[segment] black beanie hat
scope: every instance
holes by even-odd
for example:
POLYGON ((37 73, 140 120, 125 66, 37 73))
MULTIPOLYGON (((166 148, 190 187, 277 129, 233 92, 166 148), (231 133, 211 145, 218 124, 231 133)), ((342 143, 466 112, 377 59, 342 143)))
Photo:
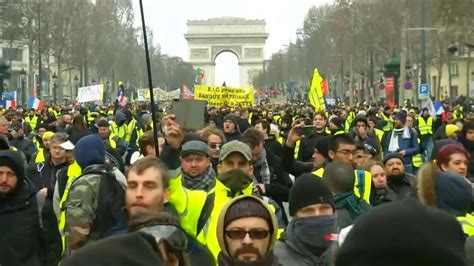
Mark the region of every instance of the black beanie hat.
POLYGON ((229 207, 225 215, 224 222, 224 229, 233 221, 237 219, 248 217, 259 217, 264 219, 268 223, 271 233, 274 230, 272 220, 268 211, 262 204, 255 199, 249 197, 245 197, 245 198, 238 200, 229 207))
POLYGON ((331 205, 334 210, 334 198, 328 186, 323 182, 321 178, 309 173, 305 173, 297 177, 290 191, 289 200, 289 212, 291 216, 295 216, 296 212, 302 208, 310 205, 317 204, 327 204, 331 205))
POLYGON ((405 161, 402 155, 398 153, 394 152, 393 153, 389 153, 384 156, 383 158, 383 162, 384 166, 386 164, 388 160, 396 158, 401 160, 404 165, 405 163, 405 161))
POLYGON ((428 265, 433 266, 447 266, 454 265, 463 266, 467 265, 464 247, 465 237, 459 222, 453 217, 439 210, 421 205, 418 201, 410 199, 384 204, 357 219, 338 252, 335 266, 374 266, 378 265, 391 266, 399 265, 410 266, 428 265))
POLYGON ((328 151, 329 151, 329 147, 328 145, 330 137, 327 136, 318 138, 315 144, 315 149, 320 153, 326 158, 329 158, 328 151))

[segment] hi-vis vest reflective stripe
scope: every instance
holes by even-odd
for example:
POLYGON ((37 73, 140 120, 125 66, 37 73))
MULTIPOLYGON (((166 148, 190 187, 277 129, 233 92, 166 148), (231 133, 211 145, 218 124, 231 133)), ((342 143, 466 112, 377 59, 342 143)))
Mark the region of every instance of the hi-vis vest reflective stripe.
POLYGON ((334 136, 339 135, 345 134, 346 132, 347 131, 340 130, 338 132, 337 130, 334 134, 334 136))
POLYGON ((254 113, 250 112, 248 118, 248 122, 250 126, 252 124, 252 120, 253 114, 254 113))
POLYGON ((110 133, 108 140, 110 148, 115 149, 117 148, 117 145, 115 139, 115 135, 112 133, 110 133))
POLYGON ((298 140, 295 145, 294 154, 294 158, 297 159, 298 157, 299 150, 300 146, 300 142, 302 141, 298 140))
POLYGON ((38 119, 38 117, 37 116, 33 116, 33 118, 30 118, 30 116, 27 116, 25 119, 26 122, 31 126, 32 130, 35 130, 37 125, 38 119))
POLYGON ((35 136, 33 139, 33 142, 37 150, 41 149, 41 147, 40 143, 35 136))
POLYGON ((465 234, 469 236, 470 236, 474 235, 474 216, 470 215, 471 214, 466 214, 466 216, 462 216, 456 217, 457 219, 460 223, 465 234))
MULTIPOLYGON (((354 191, 355 195, 370 204, 371 185, 372 179, 371 180, 371 175, 369 172, 362 170, 354 170, 355 178, 354 187, 354 191)), ((312 172, 315 176, 322 178, 324 173, 324 168, 320 168, 312 172)))
POLYGON ((37 153, 36 155, 35 162, 36 163, 43 163, 45 162, 44 149, 42 148, 40 148, 37 153))
POLYGON ((66 186, 60 201, 59 204, 60 215, 58 221, 58 228, 61 235, 62 245, 62 250, 64 253, 65 247, 65 236, 64 232, 65 222, 65 211, 63 208, 64 203, 65 203, 68 198, 69 191, 72 184, 74 180, 82 174, 82 170, 81 168, 76 161, 75 162, 68 166, 67 173, 68 180, 67 181, 66 186))
POLYGON ((423 117, 419 117, 418 120, 418 127, 421 135, 433 134, 432 129, 433 120, 431 116, 430 116, 426 122, 425 121, 423 117))
POLYGON ((393 128, 393 124, 390 118, 384 115, 386 114, 382 113, 382 116, 383 120, 387 122, 387 124, 383 127, 383 131, 386 132, 388 132, 392 130, 393 128))
MULTIPOLYGON (((413 166, 419 168, 423 163, 423 161, 420 153, 418 153, 412 157, 412 162, 413 166)), ((417 140, 418 144, 420 143, 420 139, 418 137, 417 140)))
POLYGON ((276 138, 277 142, 281 144, 283 144, 284 139, 282 139, 284 138, 280 136, 276 138))

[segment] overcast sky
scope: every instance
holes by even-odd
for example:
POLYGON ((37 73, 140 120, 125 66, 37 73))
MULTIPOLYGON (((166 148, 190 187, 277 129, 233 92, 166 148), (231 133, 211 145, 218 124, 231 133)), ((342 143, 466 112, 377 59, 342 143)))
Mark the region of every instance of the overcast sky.
MULTIPOLYGON (((154 33, 155 41, 161 45, 162 53, 175 56, 179 56, 188 61, 187 43, 183 35, 187 32, 186 23, 189 20, 199 20, 225 16, 240 17, 248 19, 266 19, 266 30, 269 34, 266 45, 266 52, 265 57, 268 58, 274 53, 296 38, 296 30, 302 26, 305 15, 308 9, 314 5, 319 5, 332 2, 332 0, 143 0, 146 24, 152 28, 154 33)), ((133 0, 134 4, 136 23, 141 24, 140 19, 139 0, 133 0)), ((231 63, 231 57, 230 61, 226 59, 219 60, 231 63)))

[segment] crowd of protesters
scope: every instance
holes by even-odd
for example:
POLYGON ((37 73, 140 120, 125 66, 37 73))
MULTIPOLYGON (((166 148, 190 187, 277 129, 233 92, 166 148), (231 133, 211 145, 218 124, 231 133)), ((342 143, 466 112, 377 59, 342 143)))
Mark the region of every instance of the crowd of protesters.
POLYGON ((129 103, 124 106, 48 106, 41 110, 18 108, 0 111, 0 266, 35 265, 338 265, 474 265, 474 113, 459 106, 444 105, 444 111, 435 115, 427 108, 395 108, 378 104, 349 106, 339 104, 317 112, 308 103, 268 104, 250 107, 208 106, 203 116, 206 126, 197 130, 184 130, 167 106, 159 108, 154 118, 147 103, 129 103))

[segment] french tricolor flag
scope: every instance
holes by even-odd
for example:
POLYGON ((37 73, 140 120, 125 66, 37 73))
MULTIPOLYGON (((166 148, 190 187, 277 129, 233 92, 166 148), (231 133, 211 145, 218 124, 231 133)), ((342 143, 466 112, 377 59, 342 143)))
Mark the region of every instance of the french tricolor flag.
POLYGON ((6 110, 7 108, 7 110, 11 108, 11 109, 15 109, 16 108, 16 104, 15 100, 4 100, 2 105, 3 105, 6 110))
POLYGON ((44 108, 45 104, 43 100, 39 100, 39 99, 33 96, 30 96, 28 102, 28 107, 30 108, 34 108, 36 110, 42 110, 44 108))
POLYGON ((121 105, 123 105, 124 101, 124 92, 122 88, 120 87, 119 86, 117 98, 121 105))

